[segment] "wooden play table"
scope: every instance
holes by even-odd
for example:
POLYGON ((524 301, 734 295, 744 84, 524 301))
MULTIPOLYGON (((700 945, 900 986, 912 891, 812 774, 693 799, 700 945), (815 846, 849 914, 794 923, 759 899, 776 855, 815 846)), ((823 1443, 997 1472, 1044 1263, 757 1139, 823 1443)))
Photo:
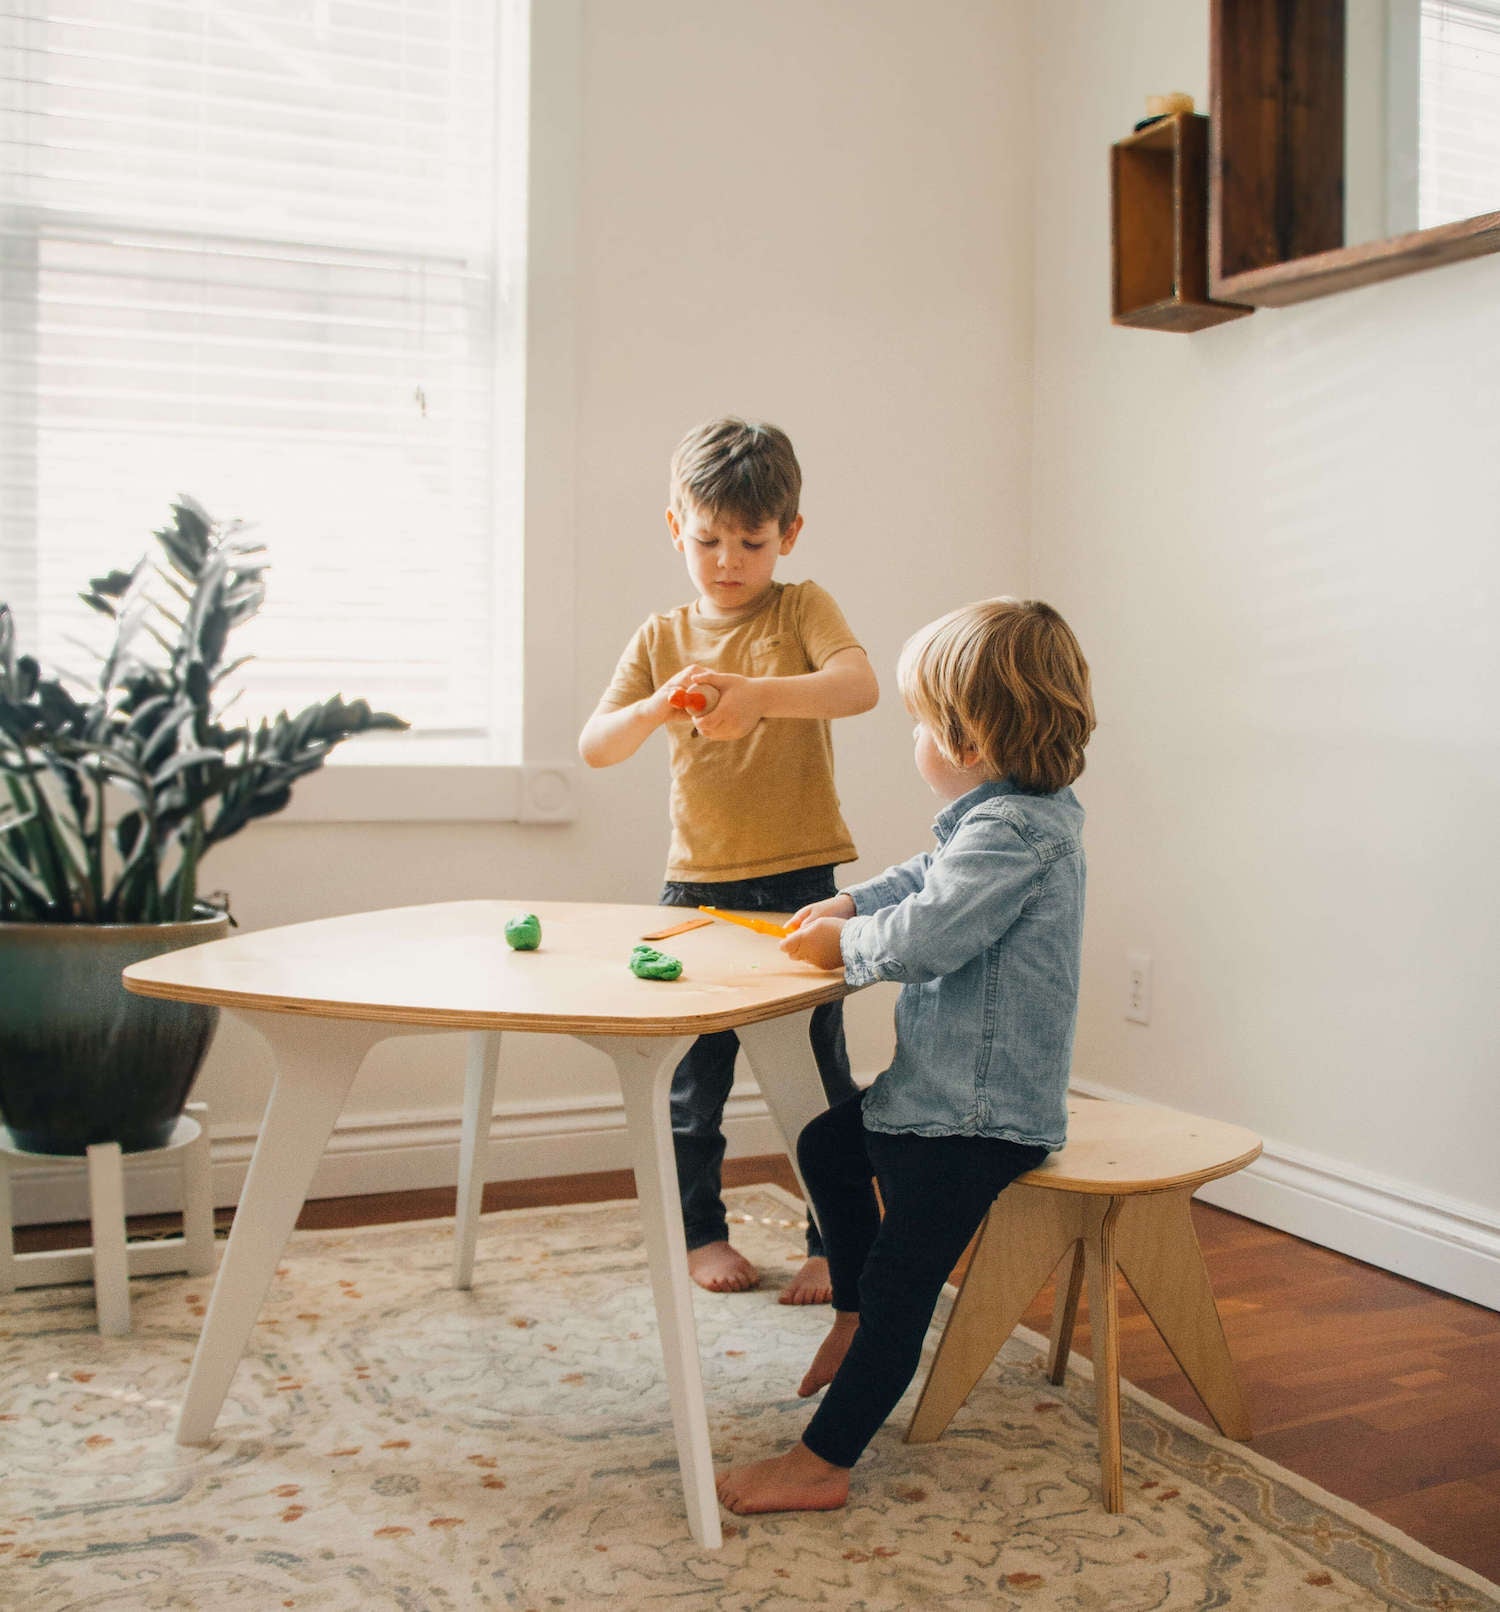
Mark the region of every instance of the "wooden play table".
POLYGON ((667 1099, 673 1070, 695 1035, 734 1029, 790 1151, 803 1126, 826 1105, 807 1037, 811 1009, 848 994, 843 976, 789 961, 769 938, 718 922, 655 944, 684 961, 683 978, 671 983, 639 980, 626 965, 641 936, 693 915, 678 908, 517 900, 433 904, 308 922, 226 939, 150 959, 124 970, 125 986, 139 995, 219 1006, 255 1028, 271 1046, 278 1071, 191 1369, 177 1430, 181 1444, 207 1441, 352 1081, 369 1049, 391 1036, 449 1030, 468 1033, 454 1284, 468 1286, 502 1032, 568 1034, 609 1055, 619 1075, 691 1532, 707 1548, 720 1546, 721 1537, 667 1099), (514 952, 502 936, 507 918, 534 911, 543 925, 539 951, 514 952))

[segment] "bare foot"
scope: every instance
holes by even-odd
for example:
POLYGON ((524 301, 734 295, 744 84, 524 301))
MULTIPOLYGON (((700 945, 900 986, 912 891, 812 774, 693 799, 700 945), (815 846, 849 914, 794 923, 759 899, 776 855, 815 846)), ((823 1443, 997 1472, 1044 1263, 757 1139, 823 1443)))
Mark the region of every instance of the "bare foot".
POLYGON ((791 1282, 779 1296, 779 1303, 789 1305, 809 1305, 830 1303, 832 1296, 831 1281, 827 1259, 821 1256, 809 1256, 791 1282))
POLYGON ((742 1515, 778 1511, 824 1511, 842 1508, 847 1503, 851 1470, 827 1463, 800 1442, 780 1456, 723 1471, 717 1477, 717 1493, 722 1504, 733 1513, 742 1515))
POLYGON ((858 1312, 836 1312, 833 1325, 821 1344, 797 1391, 800 1397, 809 1397, 832 1381, 842 1363, 858 1327, 859 1319, 858 1312))
POLYGON ((721 1240, 690 1250, 688 1254, 688 1271, 693 1280, 708 1291, 722 1293, 746 1291, 755 1287, 760 1279, 756 1268, 728 1242, 721 1240))

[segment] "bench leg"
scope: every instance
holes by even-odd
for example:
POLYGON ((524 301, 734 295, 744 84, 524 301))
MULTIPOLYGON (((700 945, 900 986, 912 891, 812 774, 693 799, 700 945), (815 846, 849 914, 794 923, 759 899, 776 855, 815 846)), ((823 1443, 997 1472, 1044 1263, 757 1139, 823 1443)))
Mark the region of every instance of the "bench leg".
POLYGON ((1002 1192, 987 1216, 906 1435, 907 1443, 932 1442, 940 1436, 1010 1334, 1043 1283, 1083 1235, 1079 1200, 1072 1195, 1014 1185, 1002 1192))
POLYGON ((1058 1275, 1049 1348, 1048 1377, 1053 1384, 1060 1385, 1064 1380, 1084 1277, 1086 1263, 1083 1244, 1075 1243, 1058 1275))
POLYGON ((1252 1437, 1247 1405, 1235 1372, 1191 1216, 1188 1190, 1130 1197, 1120 1216, 1115 1243, 1119 1268, 1224 1436, 1241 1441, 1252 1437))
POLYGON ((1099 1444, 1102 1499, 1106 1512, 1117 1513, 1124 1509, 1119 1376, 1119 1340, 1116 1230, 1124 1200, 1119 1198, 1089 1200, 1085 1213, 1090 1225, 1084 1242, 1094 1374, 1097 1434, 1099 1444))
POLYGON ((1015 1186, 1002 1193, 989 1213, 905 1438, 910 1442, 930 1442, 941 1435, 1050 1274, 1067 1258, 1054 1319, 1053 1357, 1049 1362, 1049 1375, 1064 1368, 1081 1281, 1088 1283, 1103 1504, 1110 1513, 1124 1509, 1119 1389, 1119 1338, 1116 1281, 1115 1233, 1123 1200, 1015 1186))
POLYGON ((938 1439, 1003 1344, 1050 1273, 1060 1265, 1047 1372, 1055 1384, 1063 1380, 1082 1286, 1087 1282, 1103 1504, 1109 1513, 1123 1510, 1123 1458, 1120 1423, 1118 1275, 1124 1276, 1225 1437, 1250 1438, 1250 1422, 1191 1220, 1190 1190, 1104 1198, 1015 1185, 1002 1194, 988 1215, 906 1436, 909 1443, 938 1439))

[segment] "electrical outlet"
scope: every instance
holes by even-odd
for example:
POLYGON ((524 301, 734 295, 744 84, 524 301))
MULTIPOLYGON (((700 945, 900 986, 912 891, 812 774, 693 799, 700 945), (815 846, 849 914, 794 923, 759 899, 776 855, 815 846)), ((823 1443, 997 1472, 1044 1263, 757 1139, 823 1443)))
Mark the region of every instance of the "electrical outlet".
POLYGON ((1144 1025, 1150 1022, 1152 974, 1152 961, 1149 954, 1133 951, 1126 954, 1126 997, 1124 1015, 1126 1020, 1144 1025))

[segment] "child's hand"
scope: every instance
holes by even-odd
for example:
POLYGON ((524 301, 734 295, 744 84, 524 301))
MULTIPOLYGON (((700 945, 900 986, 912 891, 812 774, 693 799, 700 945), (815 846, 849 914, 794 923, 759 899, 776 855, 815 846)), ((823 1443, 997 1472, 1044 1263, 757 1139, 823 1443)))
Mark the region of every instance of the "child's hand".
POLYGON ((760 694, 760 680, 724 672, 708 672, 701 668, 691 668, 695 674, 690 680, 693 684, 711 687, 718 691, 719 699, 713 709, 698 715, 695 720, 698 731, 703 737, 713 740, 733 740, 745 737, 757 726, 764 714, 760 694))
POLYGON ((650 698, 657 718, 662 721, 677 720, 696 721, 693 713, 671 703, 671 695, 679 689, 685 689, 708 676, 709 669, 697 664, 689 664, 661 685, 650 698))
POLYGON ((806 905, 794 913, 787 923, 788 933, 794 932, 804 924, 818 918, 825 917, 845 919, 855 916, 855 906, 852 898, 846 893, 840 892, 834 896, 806 905))
MULTIPOLYGON (((778 943, 782 952, 795 960, 807 962, 821 969, 842 971, 841 933, 847 919, 843 917, 820 916, 805 921, 778 943)), ((819 903, 819 907, 830 903, 819 903)))

